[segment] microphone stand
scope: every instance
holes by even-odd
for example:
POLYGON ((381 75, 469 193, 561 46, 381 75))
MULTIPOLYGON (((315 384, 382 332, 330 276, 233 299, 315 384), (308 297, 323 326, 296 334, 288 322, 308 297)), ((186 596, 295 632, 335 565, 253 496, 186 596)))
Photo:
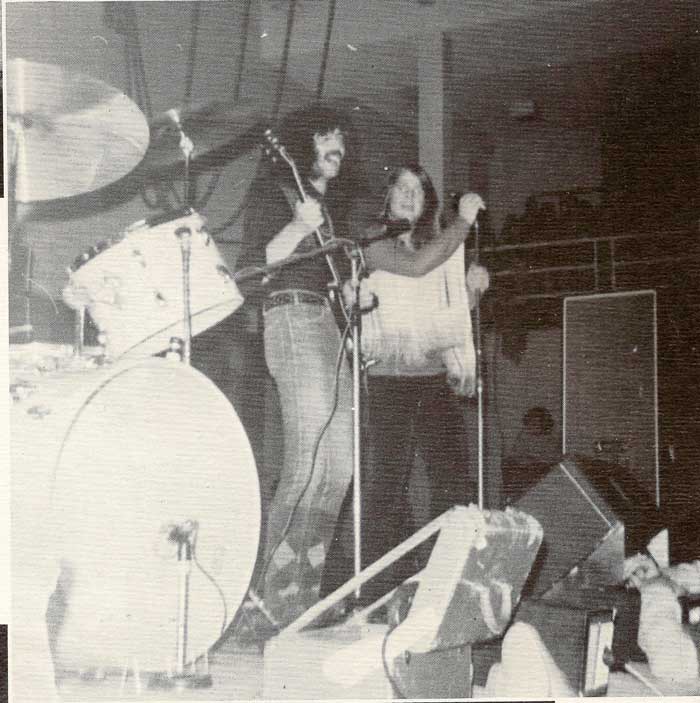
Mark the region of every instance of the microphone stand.
MULTIPOLYGON (((353 524, 354 546, 354 572, 356 577, 362 570, 361 557, 361 461, 361 402, 360 379, 361 333, 361 320, 362 310, 360 304, 360 266, 362 262, 362 256, 360 248, 355 246, 350 256, 351 262, 351 284, 353 292, 353 301, 350 315, 352 347, 352 376, 353 442, 353 524)), ((361 587, 358 583, 354 596, 359 600, 361 587)))
MULTIPOLYGON (((484 476, 483 437, 484 424, 483 417, 483 393, 482 360, 481 330, 480 317, 480 291, 476 288, 475 293, 474 325, 475 347, 475 366, 477 401, 477 446, 478 468, 478 510, 484 510, 484 476)), ((479 239, 479 226, 478 217, 474 222, 474 263, 478 265, 480 244, 479 239)))
MULTIPOLYGON (((192 327, 191 320, 191 296, 190 275, 191 243, 192 232, 186 227, 177 229, 176 234, 180 241, 182 260, 183 314, 184 328, 181 360, 187 365, 191 364, 192 327)), ((177 112, 173 111, 172 117, 180 136, 179 146, 184 156, 184 197, 186 210, 190 211, 192 192, 192 188, 190 176, 190 163, 194 148, 194 144, 184 131, 177 112)))

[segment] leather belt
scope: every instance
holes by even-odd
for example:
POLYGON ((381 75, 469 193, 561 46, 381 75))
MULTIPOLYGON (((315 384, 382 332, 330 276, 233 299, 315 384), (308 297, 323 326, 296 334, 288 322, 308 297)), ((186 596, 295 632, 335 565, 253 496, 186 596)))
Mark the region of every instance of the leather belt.
POLYGON ((291 304, 305 304, 328 305, 328 299, 324 296, 320 294, 308 291, 296 290, 289 290, 271 293, 267 299, 263 302, 263 311, 266 312, 275 307, 291 304))

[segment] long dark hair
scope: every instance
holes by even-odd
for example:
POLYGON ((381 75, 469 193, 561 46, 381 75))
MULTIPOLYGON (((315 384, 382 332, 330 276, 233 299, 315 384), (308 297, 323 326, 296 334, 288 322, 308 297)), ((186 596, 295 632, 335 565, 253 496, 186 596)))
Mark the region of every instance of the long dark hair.
MULTIPOLYGON (((346 151, 350 151, 350 128, 348 116, 343 112, 332 108, 321 103, 314 103, 304 108, 291 113, 284 117, 275 130, 281 142, 285 147, 297 166, 301 177, 305 179, 311 175, 311 170, 316 157, 313 139, 314 134, 324 135, 337 129, 343 134, 346 151)), ((276 170, 282 176, 282 167, 287 168, 284 164, 280 167, 279 161, 276 170)))
POLYGON ((411 232, 411 242, 414 248, 418 249, 433 239, 436 235, 438 224, 439 198, 431 179, 426 171, 419 163, 400 165, 391 172, 384 197, 383 210, 381 214, 382 219, 390 219, 390 198, 391 190, 397 182, 401 174, 406 171, 411 173, 417 177, 423 190, 424 198, 423 211, 414 225, 411 232))

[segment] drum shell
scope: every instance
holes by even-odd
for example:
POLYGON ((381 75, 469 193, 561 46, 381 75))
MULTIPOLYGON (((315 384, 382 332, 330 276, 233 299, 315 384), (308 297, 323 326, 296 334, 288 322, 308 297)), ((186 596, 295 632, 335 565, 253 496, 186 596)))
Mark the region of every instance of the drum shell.
POLYGON ((175 665, 178 596, 183 574, 177 559, 177 545, 169 538, 173 527, 189 519, 198 522, 194 563, 190 565, 188 661, 204 653, 217 641, 241 603, 249 584, 257 553, 260 525, 260 502, 256 468, 249 443, 234 409, 209 379, 182 363, 160 359, 125 361, 99 370, 59 373, 37 384, 33 393, 11 408, 13 629, 37 632, 58 579, 59 586, 49 611, 49 634, 57 667, 64 669, 137 665, 143 670, 164 671, 175 665))
POLYGON ((92 301, 88 306, 90 316, 106 339, 105 348, 109 358, 117 359, 127 356, 149 356, 167 349, 171 337, 185 338, 184 319, 183 243, 182 233, 189 233, 189 280, 192 335, 199 334, 235 311, 242 304, 243 299, 214 242, 206 231, 204 218, 194 213, 154 227, 143 226, 127 232, 122 240, 97 254, 71 274, 70 287, 87 290, 92 301))

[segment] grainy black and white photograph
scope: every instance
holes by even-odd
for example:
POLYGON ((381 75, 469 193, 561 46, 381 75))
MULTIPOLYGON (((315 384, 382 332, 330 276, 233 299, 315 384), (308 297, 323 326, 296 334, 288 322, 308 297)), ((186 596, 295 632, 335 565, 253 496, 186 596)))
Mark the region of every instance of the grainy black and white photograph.
POLYGON ((700 51, 700 4, 682 0, 180 0, 105 2, 5 2, 2 71, 8 271, 11 568, 10 701, 187 700, 446 700, 700 696, 700 51))

